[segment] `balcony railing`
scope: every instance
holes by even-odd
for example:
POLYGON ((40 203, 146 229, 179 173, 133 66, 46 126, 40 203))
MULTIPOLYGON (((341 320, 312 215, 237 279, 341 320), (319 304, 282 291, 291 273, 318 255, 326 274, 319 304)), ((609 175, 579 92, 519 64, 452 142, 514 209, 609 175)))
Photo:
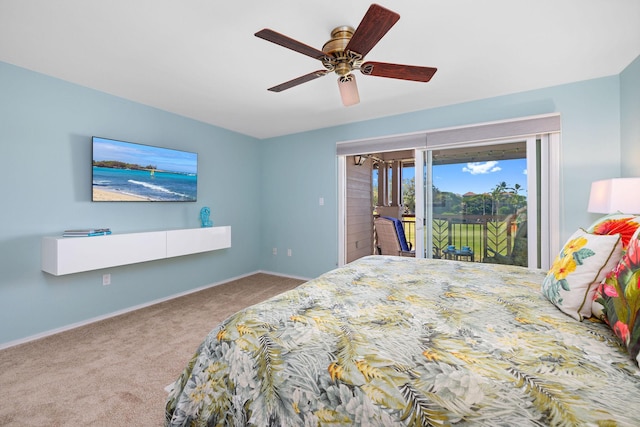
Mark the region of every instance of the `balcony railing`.
MULTIPOLYGON (((452 245, 459 249, 465 246, 469 247, 473 250, 474 256, 465 259, 481 262, 488 255, 489 249, 496 253, 507 256, 511 255, 513 247, 513 238, 517 227, 516 223, 506 218, 487 215, 441 215, 433 218, 432 224, 433 258, 445 258, 447 254, 446 249, 452 245)), ((402 219, 406 238, 415 249, 415 215, 404 215, 402 219)))

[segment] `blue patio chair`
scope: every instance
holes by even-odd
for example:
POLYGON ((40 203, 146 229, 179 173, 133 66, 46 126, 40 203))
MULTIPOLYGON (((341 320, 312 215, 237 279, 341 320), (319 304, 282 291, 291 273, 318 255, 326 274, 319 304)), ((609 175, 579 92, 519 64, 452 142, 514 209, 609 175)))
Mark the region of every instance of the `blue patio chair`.
POLYGON ((398 218, 388 217, 379 217, 374 220, 374 225, 377 238, 377 244, 378 254, 382 255, 415 256, 415 252, 412 247, 411 243, 407 241, 402 223, 398 218))

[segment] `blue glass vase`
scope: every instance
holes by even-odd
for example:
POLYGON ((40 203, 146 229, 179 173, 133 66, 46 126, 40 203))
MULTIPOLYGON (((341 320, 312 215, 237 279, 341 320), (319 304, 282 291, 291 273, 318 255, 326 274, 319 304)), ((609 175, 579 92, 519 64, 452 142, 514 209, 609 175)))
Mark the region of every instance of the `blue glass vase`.
POLYGON ((201 226, 204 227, 212 227, 213 223, 210 219, 210 214, 211 212, 209 207, 204 207, 200 210, 200 214, 201 226))

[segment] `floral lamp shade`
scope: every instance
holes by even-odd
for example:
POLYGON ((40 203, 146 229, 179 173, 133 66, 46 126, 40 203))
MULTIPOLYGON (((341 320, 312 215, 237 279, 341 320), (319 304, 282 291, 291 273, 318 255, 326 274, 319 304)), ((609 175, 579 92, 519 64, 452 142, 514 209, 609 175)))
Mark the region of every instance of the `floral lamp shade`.
POLYGON ((603 213, 607 214, 617 212, 628 214, 640 214, 640 177, 632 178, 619 178, 596 181, 592 183, 588 207, 588 211, 594 213, 603 213))

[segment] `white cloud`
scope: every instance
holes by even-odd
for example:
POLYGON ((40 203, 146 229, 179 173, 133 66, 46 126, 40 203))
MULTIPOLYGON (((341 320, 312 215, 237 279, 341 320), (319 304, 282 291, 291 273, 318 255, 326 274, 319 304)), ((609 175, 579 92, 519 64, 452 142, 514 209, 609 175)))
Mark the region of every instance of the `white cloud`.
POLYGON ((498 161, 490 161, 486 162, 472 162, 468 163, 462 170, 464 172, 468 172, 474 175, 491 173, 500 171, 502 169, 498 165, 498 161))
POLYGON ((528 173, 527 169, 524 169, 523 172, 524 175, 527 175, 528 173))

